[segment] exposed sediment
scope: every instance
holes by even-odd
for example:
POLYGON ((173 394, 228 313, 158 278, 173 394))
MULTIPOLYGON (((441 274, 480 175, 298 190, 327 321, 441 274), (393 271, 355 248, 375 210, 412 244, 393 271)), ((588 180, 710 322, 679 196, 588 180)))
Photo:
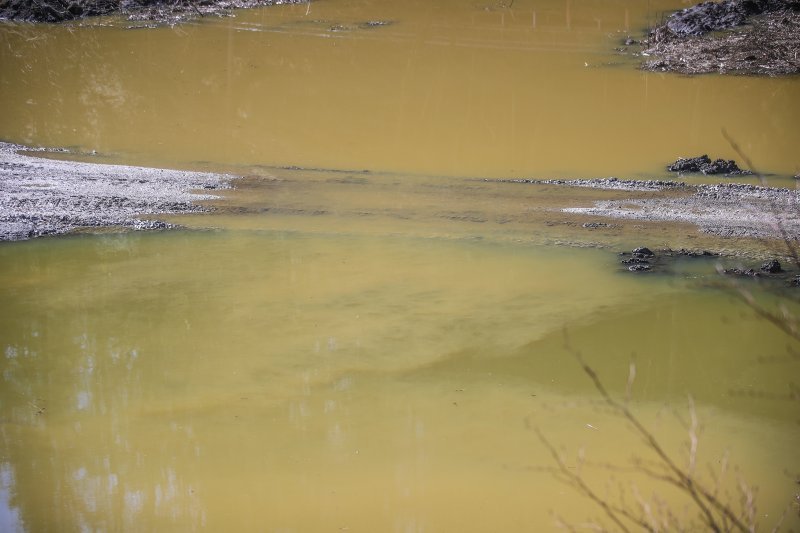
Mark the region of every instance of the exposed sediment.
POLYGON ((234 176, 217 174, 116 165, 75 162, 35 157, 18 152, 32 150, 23 146, 0 142, 0 240, 22 240, 34 237, 67 233, 79 228, 116 226, 134 229, 158 229, 170 226, 162 221, 141 218, 147 215, 199 212, 206 209, 195 202, 217 198, 213 194, 192 192, 196 190, 208 191, 227 188, 234 176))
MULTIPOLYGON (((235 176, 219 174, 76 162, 37 157, 19 151, 31 150, 23 146, 0 142, 0 240, 20 240, 38 236, 67 233, 79 228, 115 226, 136 229, 155 229, 169 226, 156 218, 160 214, 191 213, 206 210, 198 201, 218 198, 209 191, 229 187, 235 176)), ((668 180, 627 180, 615 178, 548 180, 514 179, 488 181, 602 189, 617 191, 614 199, 597 200, 590 206, 562 205, 562 212, 607 218, 608 222, 590 222, 584 228, 614 227, 613 220, 635 220, 692 223, 703 232, 714 236, 759 239, 797 239, 800 233, 800 193, 796 190, 735 183, 707 185, 668 180), (618 194, 629 190, 632 195, 618 194)))
POLYGON ((528 183, 552 185, 558 185, 615 190, 644 191, 661 191, 671 189, 685 189, 690 186, 683 182, 679 182, 667 180, 624 180, 613 177, 607 178, 577 179, 513 179, 487 180, 488 181, 496 181, 510 183, 528 183))
POLYGON ((796 0, 723 0, 719 2, 703 2, 670 15, 663 24, 651 30, 642 43, 644 47, 642 54, 646 58, 641 67, 646 70, 679 72, 685 74, 715 73, 776 76, 800 73, 800 3, 796 0))
POLYGON ((604 180, 570 180, 566 185, 591 187, 607 189, 636 191, 683 190, 687 194, 596 201, 592 207, 565 207, 562 211, 616 219, 685 222, 697 225, 702 232, 722 237, 765 239, 797 239, 800 234, 800 194, 795 190, 742 184, 690 185, 681 182, 645 181, 640 180, 628 181, 611 178, 604 180))
MULTIPOLYGON (((515 179, 485 180, 509 183, 523 183, 601 189, 637 193, 635 197, 610 200, 597 200, 592 207, 563 207, 560 211, 619 220, 668 221, 695 224, 704 233, 724 237, 760 239, 785 239, 800 240, 800 191, 788 189, 737 183, 726 183, 713 185, 701 184, 689 184, 683 181, 661 180, 627 180, 611 177, 587 179, 515 179), (650 197, 639 193, 653 193, 650 197)), ((591 228, 603 224, 607 227, 614 224, 593 222, 583 226, 591 228)))

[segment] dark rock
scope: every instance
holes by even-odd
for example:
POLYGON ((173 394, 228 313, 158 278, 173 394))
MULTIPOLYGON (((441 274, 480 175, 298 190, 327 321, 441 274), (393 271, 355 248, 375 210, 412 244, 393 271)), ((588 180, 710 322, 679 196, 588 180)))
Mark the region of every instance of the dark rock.
POLYGON ((719 2, 707 1, 679 11, 671 15, 666 22, 666 28, 675 35, 680 37, 702 35, 710 32, 728 29, 745 24, 749 17, 766 13, 790 11, 797 11, 800 7, 800 3, 796 0, 723 0, 719 2))
POLYGON ((685 159, 686 158, 679 158, 672 164, 667 167, 667 170, 674 172, 690 172, 694 173, 701 172, 702 166, 712 163, 708 155, 703 155, 697 157, 685 159))
POLYGON ((743 170, 739 168, 735 161, 731 160, 726 161, 722 159, 717 159, 701 169, 702 174, 713 175, 719 174, 728 175, 748 175, 753 174, 748 170, 743 170))
POLYGON ((706 33, 730 28, 744 24, 750 13, 750 2, 741 2, 733 0, 724 0, 720 2, 703 2, 675 13, 668 18, 666 26, 673 34, 681 36, 702 35, 706 33))
POLYGON ((646 257, 655 255, 649 248, 645 247, 637 247, 631 252, 635 255, 646 256, 646 257))
POLYGON ((632 272, 640 272, 649 271, 651 267, 650 266, 649 264, 644 264, 638 263, 640 264, 634 264, 628 267, 628 270, 632 272))
POLYGON ((800 276, 796 276, 790 281, 790 285, 795 286, 800 286, 800 276))
POLYGON ((762 264, 760 268, 761 271, 773 274, 778 273, 782 271, 781 265, 779 261, 775 259, 772 259, 762 264))
POLYGON ((753 174, 749 171, 740 169, 735 161, 719 159, 712 161, 706 154, 692 158, 680 158, 666 168, 673 172, 688 173, 701 173, 707 175, 715 175, 719 174, 728 175, 748 175, 753 174))
POLYGON ((78 2, 74 2, 69 5, 68 10, 71 15, 77 18, 78 17, 82 16, 84 12, 84 8, 78 2))

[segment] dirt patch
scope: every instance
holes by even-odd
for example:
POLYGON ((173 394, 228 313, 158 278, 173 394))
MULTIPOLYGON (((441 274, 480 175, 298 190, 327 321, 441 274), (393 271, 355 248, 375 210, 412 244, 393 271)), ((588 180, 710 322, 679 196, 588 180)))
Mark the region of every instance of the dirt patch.
POLYGON ((159 229, 171 226, 161 221, 139 218, 148 215, 196 212, 205 210, 197 201, 218 198, 212 194, 191 192, 195 190, 209 191, 227 188, 234 176, 215 174, 115 165, 106 165, 40 158, 19 153, 20 150, 32 150, 23 146, 0 142, 0 240, 24 240, 34 237, 67 233, 79 228, 116 226, 134 229, 159 229))
POLYGON ((776 76, 800 73, 800 2, 793 0, 725 0, 721 2, 705 2, 673 14, 662 24, 653 29, 641 43, 643 47, 641 55, 647 58, 642 65, 643 70, 677 72, 687 74, 711 73, 776 76))

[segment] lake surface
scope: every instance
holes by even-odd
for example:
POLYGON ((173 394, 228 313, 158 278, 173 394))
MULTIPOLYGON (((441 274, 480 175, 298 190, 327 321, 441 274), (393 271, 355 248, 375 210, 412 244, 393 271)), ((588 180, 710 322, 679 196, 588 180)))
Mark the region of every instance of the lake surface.
MULTIPOLYGON (((560 520, 575 524, 604 519, 600 508, 548 472, 557 464, 536 434, 537 429, 562 453, 566 465, 615 502, 622 486, 629 500, 663 501, 685 522, 686 499, 662 484, 627 468, 632 457, 654 458, 626 423, 609 413, 572 352, 579 351, 614 395, 624 399, 631 360, 637 369, 629 405, 680 464, 687 464, 691 395, 700 425, 696 475, 713 486, 713 471, 727 470, 719 492, 737 505, 739 480, 757 488, 757 523, 768 531, 786 509, 785 529, 800 529, 796 498, 800 433, 796 378, 799 345, 735 297, 735 286, 717 287, 716 259, 679 260, 669 272, 639 276, 624 270, 616 253, 637 246, 731 249, 752 245, 700 235, 692 225, 636 223, 588 231, 582 218, 557 211, 564 202, 583 204, 618 193, 482 180, 513 177, 665 177, 664 166, 679 156, 737 157, 720 132, 726 129, 774 183, 789 185, 799 166, 800 80, 694 77, 638 72, 635 59, 613 50, 681 2, 454 2, 330 0, 255 10, 168 28, 127 29, 114 18, 63 26, 0 25, 0 139, 34 145, 71 147, 89 160, 232 172, 243 177, 210 214, 168 218, 186 229, 151 233, 98 232, 0 245, 0 530, 461 531, 552 531, 560 520)), ((756 283, 741 285, 771 310, 791 301, 756 283)))

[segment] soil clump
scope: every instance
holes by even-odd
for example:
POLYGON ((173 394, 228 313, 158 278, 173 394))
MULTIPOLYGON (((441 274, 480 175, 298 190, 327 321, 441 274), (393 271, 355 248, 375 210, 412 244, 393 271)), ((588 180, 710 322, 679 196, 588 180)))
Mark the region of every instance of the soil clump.
POLYGON ((779 260, 774 258, 764 261, 758 266, 754 264, 746 266, 742 265, 724 268, 722 263, 730 262, 730 258, 725 258, 719 254, 704 250, 691 250, 683 249, 675 250, 668 248, 652 250, 645 247, 638 247, 629 252, 624 250, 617 255, 622 258, 620 262, 622 268, 635 273, 671 272, 675 269, 679 260, 683 258, 696 259, 713 259, 716 263, 716 271, 722 275, 735 278, 753 278, 776 284, 775 287, 798 286, 800 277, 783 269, 779 260))
POLYGON ((679 158, 673 163, 667 167, 668 171, 682 173, 701 173, 705 175, 720 175, 731 176, 752 175, 752 171, 740 169, 735 161, 719 159, 712 161, 706 154, 692 158, 679 158))

